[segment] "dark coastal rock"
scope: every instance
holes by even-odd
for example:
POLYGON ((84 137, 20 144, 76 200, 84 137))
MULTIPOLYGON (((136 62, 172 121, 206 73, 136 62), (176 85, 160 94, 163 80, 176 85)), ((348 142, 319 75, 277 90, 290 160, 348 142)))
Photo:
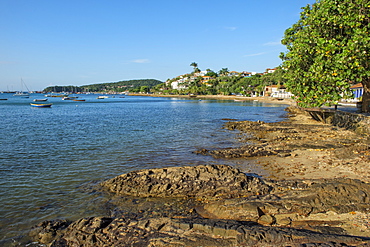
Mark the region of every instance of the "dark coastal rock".
POLYGON ((246 146, 237 148, 233 148, 217 150, 214 150, 207 152, 215 158, 223 158, 227 159, 234 158, 257 157, 260 156, 281 155, 288 155, 287 151, 283 150, 275 150, 266 148, 264 145, 253 145, 249 146, 246 146))
POLYGON ((266 226, 262 226, 252 222, 228 221, 205 219, 181 219, 161 218, 137 220, 122 218, 111 218, 93 217, 91 218, 82 219, 71 224, 66 228, 62 228, 52 241, 43 242, 43 228, 55 228, 55 222, 49 222, 52 226, 45 224, 33 230, 35 232, 39 231, 38 238, 41 243, 54 247, 74 246, 87 247, 94 246, 98 247, 103 246, 151 246, 155 247, 170 246, 264 246, 368 246, 370 241, 363 238, 339 235, 334 235, 322 234, 310 231, 266 226))
POLYGON ((56 220, 52 221, 46 221, 42 222, 33 228, 29 233, 30 237, 37 241, 41 243, 50 243, 59 238, 62 233, 62 231, 66 229, 71 223, 70 221, 64 220, 56 220))
POLYGON ((122 175, 100 184, 115 194, 116 206, 122 209, 133 203, 139 213, 125 214, 120 211, 108 217, 90 217, 71 222, 59 220, 43 222, 35 227, 30 234, 35 241, 53 247, 76 246, 180 246, 324 246, 370 246, 370 238, 350 236, 342 226, 343 222, 334 220, 306 220, 309 215, 328 212, 345 213, 354 211, 366 213, 370 213, 370 184, 351 179, 295 180, 280 181, 266 180, 247 176, 237 169, 224 165, 204 165, 192 167, 176 167, 157 169, 141 170, 122 175), (189 213, 182 214, 166 212, 172 208, 189 213), (166 201, 172 198, 174 202, 166 201), (161 210, 167 213, 157 212, 161 210))
POLYGON ((171 168, 152 169, 136 171, 121 175, 102 183, 103 187, 116 194, 144 197, 185 197, 226 198, 236 198, 236 197, 268 193, 269 187, 260 178, 249 176, 230 166, 224 165, 199 165, 201 166, 169 167, 171 168))
POLYGON ((324 213, 329 211, 337 213, 347 213, 355 211, 367 213, 370 213, 370 184, 365 183, 358 180, 348 179, 328 179, 324 180, 288 181, 281 181, 270 184, 272 189, 270 194, 225 200, 220 200, 215 202, 211 202, 197 208, 197 212, 205 218, 242 220, 255 221, 264 224, 270 225, 276 223, 279 225, 288 225, 292 223, 297 215, 302 215, 307 216, 311 214, 324 213))

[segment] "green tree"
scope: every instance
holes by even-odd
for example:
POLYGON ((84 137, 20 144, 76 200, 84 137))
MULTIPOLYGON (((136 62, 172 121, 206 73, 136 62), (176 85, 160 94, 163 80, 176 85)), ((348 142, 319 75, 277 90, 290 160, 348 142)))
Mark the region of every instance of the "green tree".
POLYGON ((141 92, 148 93, 150 90, 151 89, 147 86, 141 86, 139 91, 141 92))
POLYGON ((215 78, 219 75, 215 72, 211 70, 207 69, 207 74, 204 76, 209 76, 215 78))
POLYGON ((228 68, 222 68, 218 73, 219 75, 226 76, 229 72, 228 68))
POLYGON ((193 62, 189 65, 193 67, 194 71, 194 72, 198 72, 201 70, 198 68, 198 64, 195 62, 193 62))
POLYGON ((286 31, 282 42, 287 48, 287 52, 282 54, 283 66, 286 70, 285 77, 287 81, 286 86, 295 96, 300 106, 306 107, 311 106, 317 107, 327 104, 332 104, 339 100, 348 91, 351 84, 360 82, 364 86, 363 107, 363 112, 370 112, 370 33, 370 0, 317 0, 314 4, 304 7, 299 21, 286 31))

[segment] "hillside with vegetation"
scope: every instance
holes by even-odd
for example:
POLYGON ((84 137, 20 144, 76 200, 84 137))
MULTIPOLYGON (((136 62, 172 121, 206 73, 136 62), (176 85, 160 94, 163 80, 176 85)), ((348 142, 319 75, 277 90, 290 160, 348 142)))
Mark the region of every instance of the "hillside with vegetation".
POLYGON ((265 86, 274 85, 284 86, 284 82, 283 78, 284 70, 280 68, 275 69, 271 72, 257 73, 241 72, 230 71, 226 68, 222 68, 220 71, 216 72, 209 69, 202 71, 198 68, 196 63, 192 63, 191 66, 194 66, 194 71, 168 80, 163 84, 159 84, 151 89, 152 93, 170 94, 179 95, 191 94, 198 95, 224 95, 239 94, 247 96, 262 94, 265 86))
POLYGON ((134 92, 145 92, 145 91, 149 92, 150 89, 155 86, 164 83, 160 81, 155 79, 139 79, 137 80, 131 80, 114 82, 104 83, 93 84, 80 86, 51 86, 44 89, 44 92, 57 92, 55 93, 62 92, 97 92, 114 93, 127 92, 125 91, 134 92))

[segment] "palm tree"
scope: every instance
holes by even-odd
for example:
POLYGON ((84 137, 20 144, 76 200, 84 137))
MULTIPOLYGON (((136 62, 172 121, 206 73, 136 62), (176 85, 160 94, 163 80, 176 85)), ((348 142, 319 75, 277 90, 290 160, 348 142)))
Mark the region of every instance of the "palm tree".
POLYGON ((194 69, 195 72, 198 68, 198 64, 195 62, 193 62, 189 65, 192 66, 194 69))
POLYGON ((228 68, 222 68, 219 72, 220 75, 224 75, 224 76, 228 74, 229 72, 228 68))

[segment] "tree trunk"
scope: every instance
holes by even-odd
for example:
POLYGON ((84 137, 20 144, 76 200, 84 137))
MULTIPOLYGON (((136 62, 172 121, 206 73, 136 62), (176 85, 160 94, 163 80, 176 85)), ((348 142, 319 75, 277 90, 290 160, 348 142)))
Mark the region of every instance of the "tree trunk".
POLYGON ((370 79, 369 77, 366 81, 362 82, 364 91, 363 90, 362 101, 362 106, 361 111, 364 113, 369 113, 370 111, 370 79))

